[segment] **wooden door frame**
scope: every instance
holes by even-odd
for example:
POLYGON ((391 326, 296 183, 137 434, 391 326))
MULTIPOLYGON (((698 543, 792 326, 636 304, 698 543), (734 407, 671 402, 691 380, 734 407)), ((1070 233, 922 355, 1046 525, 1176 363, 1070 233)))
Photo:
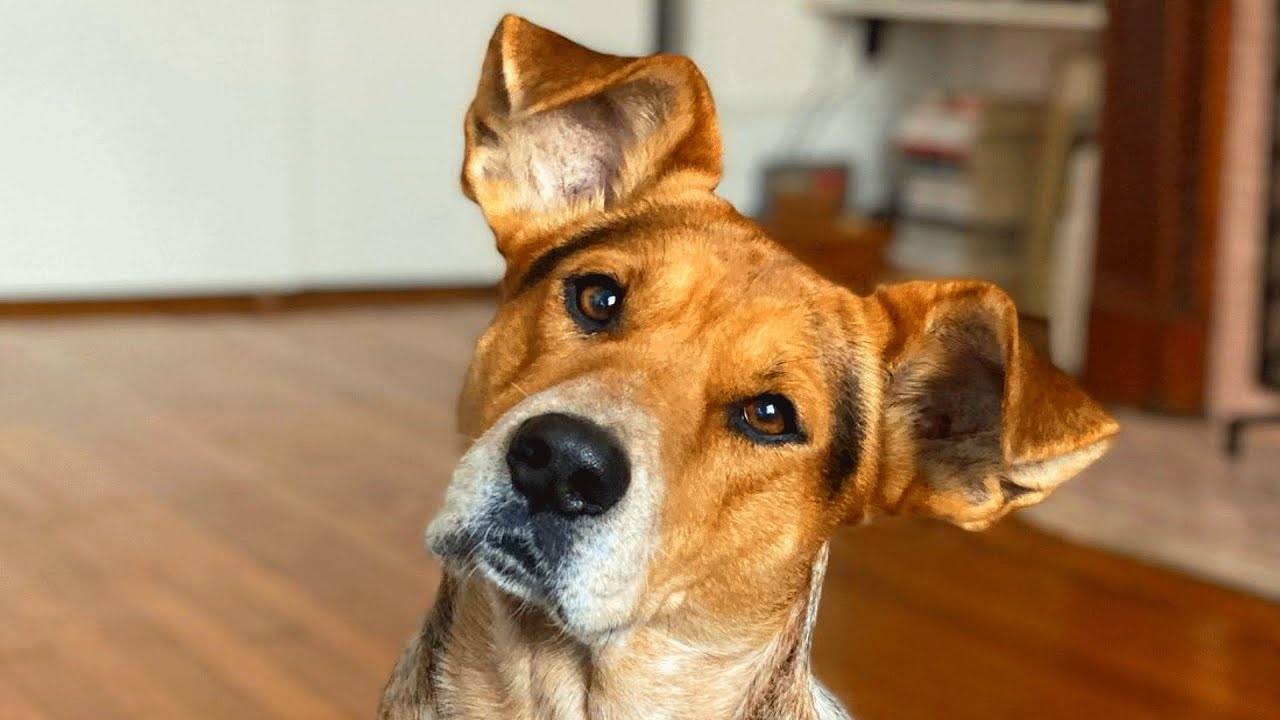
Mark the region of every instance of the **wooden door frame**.
MULTIPOLYGON (((1150 218, 1155 266, 1151 287, 1141 288, 1109 271, 1101 262, 1096 266, 1084 384, 1103 401, 1179 413, 1200 414, 1204 409, 1213 279, 1221 199, 1226 110, 1229 83, 1232 0, 1175 0, 1161 4, 1162 37, 1158 118, 1165 125, 1159 137, 1156 193, 1171 191, 1175 202, 1155 201, 1156 217, 1150 218), (1196 155, 1189 163, 1184 157, 1188 151, 1196 155)), ((1098 242, 1107 242, 1109 234, 1117 231, 1113 217, 1100 216, 1098 242)), ((1105 163, 1122 161, 1107 157, 1109 124, 1103 115, 1104 194, 1107 190, 1105 163)), ((1133 10, 1133 0, 1109 0, 1114 17, 1120 10, 1133 10)), ((1111 44, 1103 39, 1107 62, 1116 62, 1111 44)), ((1106 92, 1108 101, 1120 90, 1109 86, 1106 92)))

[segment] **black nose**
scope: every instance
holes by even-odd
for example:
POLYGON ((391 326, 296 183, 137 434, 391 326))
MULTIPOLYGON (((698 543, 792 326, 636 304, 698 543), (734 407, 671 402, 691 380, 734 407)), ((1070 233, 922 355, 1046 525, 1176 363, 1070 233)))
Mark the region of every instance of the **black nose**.
POLYGON ((547 511, 570 517, 601 514, 614 506, 627 490, 630 478, 629 462, 618 442, 607 430, 585 419, 561 413, 551 413, 528 418, 516 431, 509 446, 507 461, 515 489, 529 499, 535 511, 547 511))

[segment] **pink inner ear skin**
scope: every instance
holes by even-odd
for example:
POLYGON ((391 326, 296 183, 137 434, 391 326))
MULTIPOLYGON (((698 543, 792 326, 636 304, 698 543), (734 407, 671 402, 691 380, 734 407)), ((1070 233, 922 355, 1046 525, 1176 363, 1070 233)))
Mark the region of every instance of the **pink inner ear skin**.
POLYGON ((490 42, 475 97, 468 111, 466 148, 462 178, 464 193, 480 205, 495 235, 500 253, 509 258, 526 254, 521 245, 543 241, 554 232, 590 221, 603 210, 628 207, 665 182, 680 189, 713 191, 721 174, 720 139, 709 91, 698 69, 687 58, 665 55, 636 58, 597 53, 516 16, 503 18, 490 42))

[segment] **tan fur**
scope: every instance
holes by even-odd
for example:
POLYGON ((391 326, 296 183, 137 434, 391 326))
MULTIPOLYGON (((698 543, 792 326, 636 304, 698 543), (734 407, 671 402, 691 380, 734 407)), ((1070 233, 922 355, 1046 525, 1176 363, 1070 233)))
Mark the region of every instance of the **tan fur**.
POLYGON ((496 30, 467 119, 463 190, 482 207, 508 265, 499 312, 477 344, 459 407, 460 428, 479 443, 495 441, 491 431, 527 398, 556 397, 567 386, 605 388, 603 402, 656 423, 654 482, 662 480, 655 552, 645 567, 630 568, 644 581, 623 622, 605 634, 576 638, 537 605, 523 605, 480 576, 450 576, 422 633, 410 642, 383 699, 381 718, 829 718, 843 715, 809 675, 808 648, 828 539, 837 527, 887 514, 923 514, 976 529, 1043 497, 1103 453, 1116 424, 1065 376, 1033 353, 1019 337, 1013 305, 999 289, 977 282, 908 283, 860 298, 801 265, 713 192, 720 175, 720 145, 710 93, 694 65, 679 57, 624 58, 596 53, 510 15, 496 30), (623 325, 606 336, 583 337, 563 311, 562 279, 587 272, 611 274, 628 289, 623 325), (764 392, 785 393, 799 409, 807 440, 795 445, 755 447, 726 428, 726 406, 764 392))

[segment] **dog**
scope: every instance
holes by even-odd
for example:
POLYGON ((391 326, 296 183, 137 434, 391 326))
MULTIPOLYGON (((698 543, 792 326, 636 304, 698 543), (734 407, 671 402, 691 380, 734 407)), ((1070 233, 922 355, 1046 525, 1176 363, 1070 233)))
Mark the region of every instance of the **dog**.
POLYGON ((694 63, 680 56, 622 57, 595 52, 516 16, 506 16, 491 39, 465 123, 464 194, 480 206, 506 264, 496 316, 478 340, 459 404, 459 428, 473 442, 457 465, 441 511, 426 531, 427 544, 446 566, 434 607, 394 668, 377 715, 384 720, 708 718, 829 720, 848 716, 810 673, 809 652, 830 537, 836 529, 891 515, 925 516, 980 530, 1014 509, 1036 503, 1103 454, 1118 425, 1068 378, 1020 339, 1015 306, 999 288, 976 281, 908 282, 860 296, 828 282, 787 253, 713 192, 721 176, 720 140, 710 91, 694 63))

